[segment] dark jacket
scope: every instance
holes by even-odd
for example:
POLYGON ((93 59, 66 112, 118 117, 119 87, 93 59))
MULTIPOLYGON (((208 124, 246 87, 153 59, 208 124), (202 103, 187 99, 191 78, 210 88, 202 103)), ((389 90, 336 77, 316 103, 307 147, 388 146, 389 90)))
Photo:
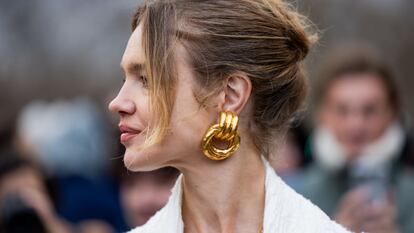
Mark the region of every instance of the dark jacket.
MULTIPOLYGON (((300 190, 304 196, 308 198, 328 214, 332 217, 341 199, 345 193, 351 189, 352 185, 352 180, 348 167, 335 172, 329 171, 316 161, 313 161, 305 170, 303 178, 302 189, 300 190)), ((414 233, 414 145, 412 137, 407 137, 405 145, 400 155, 396 156, 391 165, 391 172, 388 178, 390 187, 394 194, 397 211, 397 219, 399 228, 402 233, 414 233)))

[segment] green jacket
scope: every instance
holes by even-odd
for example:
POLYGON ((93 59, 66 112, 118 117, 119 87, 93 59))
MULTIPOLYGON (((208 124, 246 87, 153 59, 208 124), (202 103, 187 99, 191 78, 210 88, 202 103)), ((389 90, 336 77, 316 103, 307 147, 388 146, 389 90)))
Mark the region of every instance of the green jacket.
MULTIPOLYGON (((308 166, 304 172, 302 186, 300 190, 304 196, 308 198, 317 205, 330 216, 332 217, 342 196, 350 189, 351 178, 346 168, 340 171, 334 173, 326 170, 319 164, 317 162, 313 162, 308 166)), ((390 185, 394 192, 397 211, 397 219, 399 228, 402 233, 414 233, 414 168, 402 160, 414 158, 411 150, 404 150, 403 154, 393 161, 390 177, 390 185)))

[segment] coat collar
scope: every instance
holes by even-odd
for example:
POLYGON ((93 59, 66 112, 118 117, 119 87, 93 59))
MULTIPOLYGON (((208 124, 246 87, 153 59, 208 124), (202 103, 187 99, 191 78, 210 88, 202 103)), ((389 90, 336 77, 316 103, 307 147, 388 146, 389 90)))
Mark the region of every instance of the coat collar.
MULTIPOLYGON (((266 169, 265 186, 265 203, 263 227, 263 233, 289 232, 292 233, 315 232, 315 233, 348 232, 340 226, 332 221, 317 207, 297 193, 283 182, 276 174, 266 159, 262 157, 266 169)), ((159 211, 143 226, 130 231, 129 233, 184 233, 184 227, 181 210, 182 204, 182 183, 183 175, 180 175, 177 180, 172 190, 172 193, 166 206, 159 211)))

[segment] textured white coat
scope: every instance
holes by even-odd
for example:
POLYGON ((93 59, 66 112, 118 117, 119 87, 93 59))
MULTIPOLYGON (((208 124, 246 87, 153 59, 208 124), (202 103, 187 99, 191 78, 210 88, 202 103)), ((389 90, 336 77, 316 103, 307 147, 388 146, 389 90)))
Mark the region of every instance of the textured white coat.
MULTIPOLYGON (((278 177, 268 162, 264 160, 266 169, 265 192, 265 205, 263 233, 344 233, 349 232, 341 226, 333 221, 322 211, 316 206, 292 189, 278 177)), ((172 194, 166 206, 159 211, 144 225, 131 230, 129 233, 183 233, 184 227, 181 213, 182 189, 182 175, 180 175, 172 191, 172 194)))

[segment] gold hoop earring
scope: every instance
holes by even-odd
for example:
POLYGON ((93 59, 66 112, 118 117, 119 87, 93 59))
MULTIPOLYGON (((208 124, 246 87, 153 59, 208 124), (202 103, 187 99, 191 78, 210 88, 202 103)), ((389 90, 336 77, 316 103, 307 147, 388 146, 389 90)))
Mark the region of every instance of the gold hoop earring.
POLYGON ((232 155, 238 148, 240 144, 240 138, 238 130, 237 132, 238 122, 238 116, 231 112, 220 112, 219 117, 219 123, 212 126, 208 129, 202 140, 202 149, 205 156, 212 160, 222 160, 226 159, 232 155), (228 147, 225 149, 221 149, 214 146, 212 139, 214 138, 228 142, 228 147))

